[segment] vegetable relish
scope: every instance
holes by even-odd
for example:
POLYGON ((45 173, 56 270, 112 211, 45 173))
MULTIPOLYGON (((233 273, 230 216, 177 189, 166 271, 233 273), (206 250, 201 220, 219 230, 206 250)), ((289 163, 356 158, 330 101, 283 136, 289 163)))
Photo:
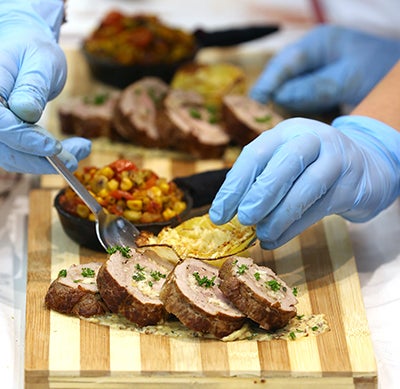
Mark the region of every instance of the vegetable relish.
MULTIPOLYGON (((107 212, 122 216, 134 223, 151 223, 167 221, 177 216, 186 209, 183 192, 178 188, 174 182, 168 182, 165 178, 161 178, 150 169, 140 169, 131 161, 121 159, 101 168, 93 167, 86 167, 81 171, 73 173, 78 179, 89 191, 107 212)), ((89 209, 71 188, 67 188, 60 198, 60 204, 67 212, 85 219, 95 220, 94 216, 89 209)))
POLYGON ((92 54, 101 57, 113 60, 121 64, 129 65, 136 64, 145 64, 172 63, 192 56, 196 46, 194 36, 180 29, 169 27, 164 24, 154 15, 126 15, 118 11, 111 11, 104 18, 99 25, 85 41, 84 46, 87 51, 92 54))

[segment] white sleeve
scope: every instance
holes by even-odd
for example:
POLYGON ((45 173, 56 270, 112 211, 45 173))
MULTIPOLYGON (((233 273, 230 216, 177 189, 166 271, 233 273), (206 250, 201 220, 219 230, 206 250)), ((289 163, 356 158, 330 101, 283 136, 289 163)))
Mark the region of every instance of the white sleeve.
POLYGON ((375 34, 400 38, 400 2, 397 0, 387 0, 383 1, 375 0, 319 0, 326 22, 344 26, 354 28, 375 34))

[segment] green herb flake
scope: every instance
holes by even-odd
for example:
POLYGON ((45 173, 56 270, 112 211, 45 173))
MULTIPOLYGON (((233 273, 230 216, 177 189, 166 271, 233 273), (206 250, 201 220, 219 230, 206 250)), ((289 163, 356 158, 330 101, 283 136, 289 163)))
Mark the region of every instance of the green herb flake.
POLYGON ((76 279, 72 282, 77 283, 81 282, 84 280, 82 279, 76 279))
POLYGON ((148 281, 148 285, 152 288, 153 286, 153 282, 152 281, 148 281))
POLYGON ((95 277, 95 271, 93 269, 85 267, 83 267, 81 273, 83 277, 91 278, 95 277))
POLYGON ((291 340, 295 340, 296 339, 296 335, 293 331, 289 333, 289 336, 291 340))
POLYGON ((152 271, 151 270, 150 275, 155 281, 158 281, 163 278, 163 279, 166 278, 166 274, 164 274, 158 271, 152 271))
POLYGON ((268 114, 267 115, 260 117, 255 117, 254 120, 258 123, 266 123, 271 121, 272 119, 272 115, 268 114))
POLYGON ((269 287, 272 291, 276 292, 281 289, 281 284, 275 280, 273 279, 265 282, 266 287, 269 287))
POLYGON ((144 272, 145 268, 138 263, 135 265, 135 269, 138 270, 132 275, 132 279, 136 281, 142 281, 146 279, 146 276, 144 272))
POLYGON ((292 292, 295 297, 297 297, 298 293, 298 291, 297 287, 293 287, 292 292))
POLYGON ((193 275, 197 282, 199 286, 204 286, 205 288, 209 288, 215 285, 215 280, 216 276, 213 276, 211 279, 206 276, 201 277, 198 272, 194 272, 193 275))
POLYGON ((298 315, 295 317, 299 320, 302 320, 304 318, 304 314, 302 315, 298 315))
POLYGON ((144 273, 139 271, 137 272, 136 272, 132 275, 132 279, 136 281, 142 281, 146 279, 146 277, 144 273))
POLYGON ((84 99, 84 103, 90 105, 101 105, 105 103, 109 98, 109 94, 105 93, 101 93, 91 97, 86 96, 84 99))
POLYGON ((310 329, 312 329, 312 331, 316 331, 320 328, 318 326, 314 326, 310 329))
POLYGON ((237 274, 242 275, 248 270, 248 266, 244 264, 237 266, 238 270, 237 269, 237 274))
POLYGON ((161 101, 163 97, 163 95, 158 94, 156 90, 154 88, 150 87, 147 91, 149 96, 152 100, 155 105, 158 105, 161 101))
POLYGON ((107 253, 111 255, 112 254, 116 253, 118 250, 122 255, 122 256, 126 258, 130 258, 131 257, 130 250, 131 252, 131 248, 127 246, 123 247, 124 246, 113 246, 115 247, 111 247, 107 248, 107 253))
POLYGON ((195 119, 201 119, 201 115, 200 111, 194 108, 191 108, 189 111, 190 116, 195 119))
POLYGON ((64 279, 67 275, 67 270, 65 269, 61 269, 58 274, 58 277, 64 277, 64 279))
POLYGON ((254 277, 258 282, 260 280, 261 276, 259 272, 255 272, 257 273, 254 273, 254 277))

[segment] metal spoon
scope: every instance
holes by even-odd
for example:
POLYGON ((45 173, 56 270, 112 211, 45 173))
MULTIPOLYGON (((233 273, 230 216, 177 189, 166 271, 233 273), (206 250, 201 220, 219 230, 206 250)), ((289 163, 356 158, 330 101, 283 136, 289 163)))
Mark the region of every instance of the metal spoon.
POLYGON ((94 214, 96 219, 96 234, 101 244, 106 250, 111 247, 120 246, 136 247, 135 238, 141 233, 133 224, 123 217, 106 213, 102 207, 76 177, 69 171, 61 160, 56 155, 45 157, 57 171, 67 182, 70 186, 94 214))

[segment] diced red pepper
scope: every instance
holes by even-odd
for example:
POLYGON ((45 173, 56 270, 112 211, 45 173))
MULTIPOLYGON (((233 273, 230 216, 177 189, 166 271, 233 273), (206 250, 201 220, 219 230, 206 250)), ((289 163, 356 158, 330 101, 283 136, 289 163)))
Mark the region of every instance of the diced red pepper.
POLYGON ((131 200, 134 199, 134 196, 130 193, 129 192, 117 189, 110 192, 110 195, 118 200, 123 199, 127 200, 131 200))
POLYGON ((114 162, 109 165, 116 173, 120 173, 123 171, 128 171, 132 170, 137 171, 138 169, 138 167, 132 162, 128 160, 121 159, 114 162))

